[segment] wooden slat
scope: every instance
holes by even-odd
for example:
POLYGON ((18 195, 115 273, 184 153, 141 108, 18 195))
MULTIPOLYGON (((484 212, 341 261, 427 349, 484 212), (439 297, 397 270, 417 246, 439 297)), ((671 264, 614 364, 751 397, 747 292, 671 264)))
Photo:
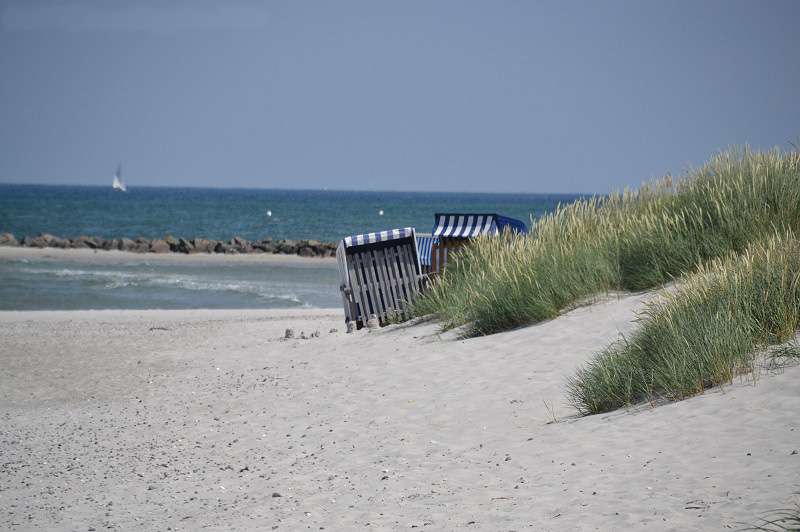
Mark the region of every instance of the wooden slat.
POLYGON ((419 265, 413 244, 406 245, 407 258, 409 267, 412 273, 412 285, 414 289, 414 298, 416 299, 419 294, 420 288, 420 276, 419 265))
POLYGON ((377 306, 375 303, 373 292, 373 288, 369 279, 363 254, 363 252, 359 252, 354 254, 356 258, 358 270, 361 274, 362 281, 365 288, 365 298, 367 305, 362 315, 365 325, 370 316, 370 315, 377 312, 377 306))
POLYGON ((398 277, 392 267, 394 258, 391 248, 384 249, 383 267, 384 271, 393 301, 393 306, 400 318, 404 318, 404 311, 401 297, 401 293, 399 289, 398 277))
POLYGON ((395 257, 394 265, 397 269, 398 273, 398 277, 399 287, 404 304, 404 308, 409 303, 409 291, 410 287, 408 286, 406 272, 401 252, 399 246, 393 249, 395 257))
POLYGON ((365 267, 367 270, 367 274, 370 280, 370 284, 376 305, 376 309, 375 313, 380 321, 385 321, 386 309, 385 302, 382 296, 380 283, 375 270, 375 264, 374 251, 369 250, 364 253, 365 263, 365 267))
POLYGON ((432 258, 431 271, 438 273, 442 272, 443 266, 441 256, 443 245, 440 238, 440 241, 433 244, 432 249, 432 258))
POLYGON ((373 251, 373 255, 375 260, 376 271, 381 287, 382 294, 384 299, 386 321, 396 309, 396 304, 394 300, 388 276, 385 270, 385 255, 384 250, 378 249, 373 251))
POLYGON ((415 271, 411 266, 408 256, 407 246, 399 246, 398 250, 400 257, 400 263, 403 274, 403 279, 407 292, 407 299, 408 303, 413 303, 415 296, 415 291, 414 286, 416 278, 415 271))
POLYGON ((391 289, 395 300, 395 307, 400 317, 405 317, 406 313, 405 308, 405 303, 401 280, 400 272, 397 266, 397 254, 395 248, 390 248, 386 250, 386 262, 385 266, 390 280, 391 289))
MULTIPOLYGON (((360 271, 360 267, 355 254, 349 254, 346 258, 351 279, 353 294, 360 309, 361 315, 361 319, 356 318, 356 322, 361 321, 363 325, 367 322, 364 316, 367 310, 365 287, 360 271)), ((359 314, 356 311, 356 316, 359 314)))
POLYGON ((399 267, 398 263, 399 257, 398 252, 396 247, 387 248, 388 268, 390 268, 397 297, 398 308, 402 314, 405 314, 406 296, 404 292, 404 288, 402 271, 399 267))

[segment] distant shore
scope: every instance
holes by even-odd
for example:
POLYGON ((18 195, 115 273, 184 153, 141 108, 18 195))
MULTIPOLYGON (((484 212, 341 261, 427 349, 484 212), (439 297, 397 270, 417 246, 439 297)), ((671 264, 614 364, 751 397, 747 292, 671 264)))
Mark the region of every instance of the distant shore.
POLYGON ((200 238, 185 238, 168 235, 163 238, 148 239, 144 237, 130 238, 106 238, 82 235, 76 238, 64 238, 46 233, 41 233, 35 236, 25 236, 18 240, 13 233, 0 233, 0 248, 26 248, 130 252, 140 254, 180 254, 189 255, 193 254, 256 255, 264 254, 277 255, 293 255, 309 258, 334 257, 337 243, 312 240, 267 239, 259 240, 249 240, 236 236, 228 241, 200 238))
POLYGON ((191 254, 175 253, 142 253, 115 250, 75 249, 16 247, 0 246, 0 260, 10 260, 31 259, 35 260, 48 259, 63 261, 86 262, 101 264, 116 264, 139 260, 155 261, 165 263, 196 263, 206 261, 212 263, 226 262, 255 263, 265 263, 287 265, 302 267, 307 266, 334 265, 336 260, 332 257, 306 257, 295 255, 268 253, 236 254, 196 253, 191 254))

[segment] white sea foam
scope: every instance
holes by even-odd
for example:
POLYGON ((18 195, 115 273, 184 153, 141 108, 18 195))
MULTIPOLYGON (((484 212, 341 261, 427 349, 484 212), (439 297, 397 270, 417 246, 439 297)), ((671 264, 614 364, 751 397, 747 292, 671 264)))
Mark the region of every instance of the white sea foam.
POLYGON ((288 287, 284 284, 266 281, 230 280, 211 279, 188 274, 184 275, 162 272, 135 272, 115 270, 91 270, 67 268, 54 269, 38 268, 24 268, 20 271, 25 273, 63 278, 76 278, 90 283, 95 282, 99 288, 111 290, 125 288, 170 288, 181 290, 216 292, 234 292, 268 300, 280 300, 306 306, 311 306, 297 294, 299 286, 288 287))

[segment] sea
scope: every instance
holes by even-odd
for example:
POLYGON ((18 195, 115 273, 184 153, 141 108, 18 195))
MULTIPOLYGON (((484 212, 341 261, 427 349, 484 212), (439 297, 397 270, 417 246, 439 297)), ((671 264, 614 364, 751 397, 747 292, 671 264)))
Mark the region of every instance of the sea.
MULTIPOLYGON (((0 184, 0 233, 9 232, 18 237, 47 233, 69 238, 85 235, 114 238, 200 237, 227 241, 236 235, 248 239, 311 239, 334 242, 348 235, 404 227, 414 227, 420 232, 431 232, 436 212, 495 212, 527 222, 576 199, 578 195, 403 192, 200 188, 132 187, 126 192, 113 191, 111 187, 0 184)), ((163 261, 142 254, 121 260, 61 260, 57 258, 10 258, 0 254, 0 310, 138 309, 243 308, 329 308, 341 306, 336 265, 330 261, 306 261, 303 265, 234 260, 200 260, 163 261)))

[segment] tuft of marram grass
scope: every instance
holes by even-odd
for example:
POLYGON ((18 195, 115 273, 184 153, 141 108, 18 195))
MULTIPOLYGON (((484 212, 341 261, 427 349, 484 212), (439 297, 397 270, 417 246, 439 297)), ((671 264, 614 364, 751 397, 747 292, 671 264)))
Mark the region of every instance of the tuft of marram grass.
POLYGON ((649 400, 678 400, 700 392, 709 387, 729 382, 737 376, 755 369, 757 349, 782 343, 794 337, 800 323, 800 243, 788 232, 752 244, 739 255, 731 254, 702 265, 675 289, 664 293, 663 297, 648 304, 642 314, 638 329, 629 337, 608 347, 597 355, 567 383, 568 394, 573 405, 583 414, 595 414, 649 400))
POLYGON ((663 179, 635 190, 578 201, 558 207, 556 211, 531 222, 531 233, 524 236, 505 235, 501 238, 482 238, 456 253, 447 270, 414 307, 416 315, 435 314, 446 329, 467 324, 472 335, 489 334, 554 317, 583 299, 611 290, 639 290, 653 288, 691 271, 708 260, 743 251, 749 244, 789 230, 800 231, 800 152, 754 151, 744 148, 723 152, 682 180, 663 179))
POLYGON ((759 519, 757 523, 740 530, 749 531, 772 532, 800 532, 800 502, 796 502, 793 507, 775 510, 770 512, 764 517, 759 519))

